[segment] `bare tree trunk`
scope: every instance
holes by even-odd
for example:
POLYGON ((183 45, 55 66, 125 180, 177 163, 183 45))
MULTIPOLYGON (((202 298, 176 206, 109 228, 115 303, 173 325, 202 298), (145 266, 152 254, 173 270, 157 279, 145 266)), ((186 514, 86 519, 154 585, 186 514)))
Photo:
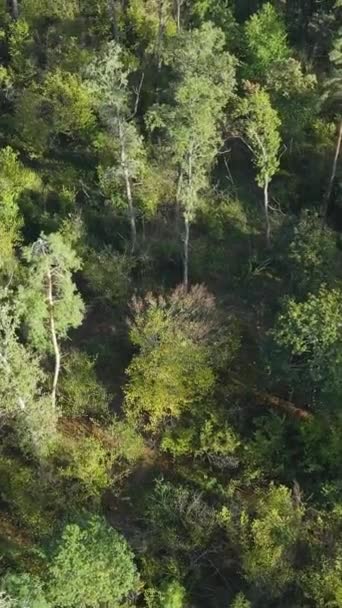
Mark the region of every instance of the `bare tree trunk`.
POLYGON ((177 31, 180 32, 181 28, 181 7, 184 1, 185 0, 176 0, 176 17, 177 31))
POLYGON ((184 288, 187 293, 189 284, 189 251, 190 229, 190 224, 188 215, 185 211, 184 218, 185 231, 184 238, 184 271, 183 282, 184 288))
POLYGON ((323 209, 323 216, 325 220, 328 213, 330 200, 335 179, 336 176, 338 159, 340 154, 342 141, 342 119, 340 120, 338 131, 338 135, 333 163, 328 188, 326 193, 325 198, 323 209))
POLYGON ((19 13, 18 0, 11 0, 12 6, 12 13, 13 19, 17 20, 19 16, 19 13))
POLYGON ((128 169, 125 144, 121 121, 119 120, 119 133, 121 153, 121 165, 123 170, 125 182, 126 189, 126 193, 128 205, 131 230, 131 252, 134 253, 136 246, 136 241, 137 233, 136 229, 135 212, 133 201, 131 186, 131 182, 128 169))
POLYGON ((269 181, 268 177, 266 177, 264 185, 264 210, 265 214, 266 232, 266 241, 267 247, 270 247, 270 233, 269 210, 269 181))
POLYGON ((60 369, 61 358, 60 353, 59 345, 58 344, 55 326, 54 313, 53 285, 52 279, 51 270, 48 270, 47 276, 48 280, 48 302, 49 306, 50 328, 53 346, 55 357, 55 367, 54 376, 51 395, 52 405, 54 409, 56 405, 56 394, 60 369))

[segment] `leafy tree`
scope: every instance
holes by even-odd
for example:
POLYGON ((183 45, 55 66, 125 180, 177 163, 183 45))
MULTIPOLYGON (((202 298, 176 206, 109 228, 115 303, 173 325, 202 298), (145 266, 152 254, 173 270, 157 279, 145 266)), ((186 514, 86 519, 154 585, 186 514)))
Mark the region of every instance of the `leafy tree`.
POLYGON ((18 155, 11 147, 7 146, 0 151, 0 194, 1 198, 0 219, 0 269, 5 269, 7 264, 11 261, 13 254, 13 250, 20 240, 20 229, 22 224, 22 220, 19 210, 19 201, 21 196, 27 191, 39 191, 41 186, 40 178, 31 170, 26 168, 19 160, 18 155))
POLYGON ((50 106, 50 117, 53 131, 57 134, 62 134, 70 136, 87 132, 94 124, 94 117, 92 109, 92 100, 87 86, 83 83, 78 75, 67 72, 58 69, 54 72, 49 72, 45 80, 42 94, 45 107, 45 113, 50 106))
POLYGON ((61 356, 59 344, 59 339, 66 337, 68 330, 81 324, 84 306, 72 280, 72 272, 78 270, 81 262, 61 233, 53 233, 47 237, 43 234, 34 244, 24 250, 24 256, 28 266, 27 280, 25 285, 20 288, 19 297, 22 314, 27 328, 30 341, 39 352, 48 352, 53 351, 55 359, 55 366, 51 397, 53 407, 55 407, 57 387, 61 364, 61 356))
POLYGON ((234 599, 231 605, 231 608, 251 608, 251 604, 246 598, 243 593, 239 593, 234 599))
POLYGON ((70 415, 78 415, 87 414, 100 416, 105 415, 108 411, 109 396, 104 387, 97 379, 95 368, 95 361, 84 353, 79 351, 72 351, 67 357, 63 367, 59 391, 60 395, 60 406, 63 412, 70 415))
POLYGON ((340 289, 328 289, 323 285, 316 294, 311 294, 302 302, 289 298, 285 303, 283 312, 279 315, 277 323, 273 333, 277 344, 286 349, 295 366, 304 367, 309 373, 309 378, 317 384, 329 386, 333 379, 337 380, 341 357, 340 353, 341 337, 340 319, 342 311, 342 299, 340 289))
POLYGON ((184 608, 185 604, 186 593, 184 588, 179 582, 175 580, 165 585, 163 590, 149 589, 146 591, 145 596, 148 608, 184 608))
POLYGON ((145 299, 133 299, 132 308, 133 317, 130 328, 131 342, 140 349, 127 369, 128 381, 126 388, 126 412, 131 420, 155 431, 161 423, 177 418, 184 412, 196 408, 213 391, 215 372, 222 369, 226 372, 227 367, 233 358, 238 347, 238 340, 233 332, 228 333, 218 314, 214 298, 201 286, 195 286, 187 293, 183 287, 178 288, 165 297, 158 297, 148 294, 145 299), (216 356, 219 343, 221 347, 219 359, 216 356))
POLYGON ((104 191, 114 196, 117 185, 122 183, 125 194, 125 204, 128 210, 131 232, 131 249, 133 254, 136 246, 136 212, 133 194, 133 183, 138 180, 143 168, 145 160, 145 153, 143 141, 134 122, 134 111, 131 106, 131 99, 128 81, 130 72, 125 65, 123 51, 117 43, 111 42, 106 47, 100 57, 93 62, 88 71, 89 85, 95 96, 95 102, 104 123, 108 130, 109 135, 118 143, 114 150, 115 165, 100 169, 100 180, 104 191))
POLYGON ((257 503, 255 516, 252 520, 245 512, 241 517, 243 539, 242 544, 243 549, 242 562, 246 578, 256 586, 270 592, 275 596, 280 595, 284 588, 289 585, 295 580, 296 574, 294 562, 296 544, 301 531, 303 511, 300 507, 295 508, 290 490, 283 486, 275 487, 271 486, 265 496, 260 497, 257 503))
POLYGON ((277 171, 279 167, 279 154, 281 142, 279 133, 280 121, 278 114, 272 107, 268 93, 262 88, 257 85, 252 85, 247 83, 247 97, 241 100, 238 111, 241 123, 242 132, 252 153, 254 163, 258 170, 257 177, 257 183, 263 189, 264 197, 264 207, 266 230, 265 229, 267 245, 270 246, 270 238, 271 230, 269 218, 269 185, 274 175, 277 171))
POLYGON ((54 441, 56 432, 56 421, 54 413, 43 392, 44 378, 39 359, 20 343, 17 336, 19 321, 17 313, 10 303, 6 293, 2 293, 0 310, 0 358, 1 380, 0 385, 1 405, 1 416, 2 424, 13 423, 18 435, 19 444, 24 450, 39 456, 49 450, 49 444, 54 441))
POLYGON ((286 251, 286 255, 288 258, 288 266, 291 279, 291 287, 295 294, 301 297, 310 292, 313 293, 318 290, 323 283, 330 287, 338 286, 340 279, 339 267, 340 261, 340 253, 336 239, 336 234, 326 226, 322 226, 321 218, 317 214, 305 211, 299 220, 296 219, 292 238, 286 251))
POLYGON ((132 22, 136 30, 138 35, 146 41, 147 50, 155 56, 157 65, 160 72, 165 42, 168 38, 174 36, 177 28, 173 13, 173 4, 172 0, 147 0, 147 2, 140 0, 131 0, 128 11, 128 15, 132 22))
POLYGON ((221 142, 220 122, 223 118, 223 110, 234 89, 235 81, 234 59, 224 51, 224 37, 222 32, 208 23, 201 28, 175 39, 177 43, 170 52, 170 62, 177 76, 174 92, 175 107, 163 105, 151 113, 149 121, 151 127, 162 129, 166 136, 166 144, 172 156, 172 161, 177 173, 177 191, 176 198, 184 216, 184 287, 188 289, 189 277, 189 253, 190 225, 195 219, 200 202, 201 195, 208 186, 209 172, 221 142))
POLYGON ((47 602, 43 589, 43 585, 38 577, 27 573, 23 574, 12 574, 8 573, 4 578, 2 582, 2 586, 12 599, 9 608, 24 608, 30 604, 36 608, 50 608, 51 604, 47 602))
POLYGON ((131 329, 131 340, 140 350, 127 369, 128 381, 125 398, 125 407, 126 413, 135 424, 142 424, 153 431, 157 430, 158 426, 166 420, 179 417, 183 410, 193 407, 211 391, 214 381, 214 376, 210 364, 206 348, 192 340, 174 324, 162 305, 158 305, 158 301, 151 298, 145 310, 141 310, 138 302, 136 318, 131 329))
POLYGON ((330 605, 337 607, 341 605, 342 601, 341 568, 342 570, 341 555, 341 549, 340 546, 334 559, 330 559, 323 557, 319 570, 311 572, 306 578, 305 583, 306 590, 309 597, 313 598, 318 608, 322 608, 330 605))
POLYGON ((247 73, 248 77, 264 81, 270 69, 274 63, 286 60, 289 56, 286 29, 282 20, 276 9, 271 3, 268 2, 263 4, 262 8, 249 19, 245 27, 245 31, 247 58, 247 73))
POLYGON ((117 531, 112 528, 100 517, 94 516, 87 521, 85 525, 71 524, 66 526, 51 558, 49 569, 48 597, 53 606, 73 607, 77 605, 81 608, 99 608, 103 605, 113 608, 123 605, 127 596, 137 590, 137 571, 133 561, 133 555, 126 541, 117 531))

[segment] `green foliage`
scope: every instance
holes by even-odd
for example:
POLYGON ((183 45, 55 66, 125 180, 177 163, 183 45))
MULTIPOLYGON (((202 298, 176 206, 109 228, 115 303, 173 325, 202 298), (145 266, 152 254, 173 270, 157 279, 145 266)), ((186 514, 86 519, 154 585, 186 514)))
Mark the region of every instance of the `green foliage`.
POLYGON ((174 292, 169 301, 148 296, 146 301, 136 301, 134 305, 135 316, 130 333, 132 343, 139 347, 139 352, 133 359, 127 371, 129 380, 126 388, 125 403, 126 413, 133 422, 155 431, 161 423, 173 418, 178 418, 184 410, 199 406, 200 402, 211 392, 214 384, 214 373, 210 363, 210 353, 205 343, 206 333, 210 334, 210 325, 204 326, 206 315, 210 321, 210 308, 213 302, 202 303, 203 318, 201 320, 201 311, 196 310, 196 287, 193 296, 184 294, 183 299, 181 290, 174 292))
POLYGON ((79 5, 77 0, 43 0, 41 3, 36 0, 23 0, 22 5, 22 10, 23 14, 28 20, 32 21, 38 18, 48 18, 70 19, 74 18, 79 13, 79 5))
POLYGON ((11 24, 10 28, 9 43, 9 50, 11 54, 11 76, 15 83, 20 85, 29 84, 36 74, 37 68, 33 53, 34 39, 28 23, 25 19, 20 19, 11 24))
POLYGON ((332 286, 339 280, 339 266, 340 252, 337 246, 335 234, 326 226, 322 226, 321 219, 315 214, 304 212, 295 227, 293 237, 289 246, 288 257, 291 280, 295 293, 301 296, 309 292, 313 292, 317 291, 322 283, 332 286))
POLYGON ((176 39, 177 45, 171 46, 168 61, 174 69, 177 76, 174 93, 175 106, 161 106, 149 115, 149 127, 165 130, 167 144, 178 172, 178 182, 177 197, 182 206, 185 215, 190 222, 194 220, 199 201, 200 194, 207 185, 207 175, 221 141, 219 129, 220 122, 223 118, 223 109, 233 92, 235 84, 235 61, 228 53, 224 52, 224 36, 220 30, 208 23, 193 32, 176 39))
POLYGON ((40 352, 50 352, 52 348, 50 328, 50 306, 48 298, 47 284, 51 277, 54 304, 53 310, 56 332, 60 338, 64 338, 70 328, 79 326, 83 318, 84 305, 72 280, 72 273, 80 268, 80 260, 70 246, 59 233, 54 233, 46 237, 42 235, 38 241, 24 250, 24 256, 28 266, 26 284, 20 287, 19 293, 20 309, 26 325, 31 343, 40 352))
POLYGON ((318 608, 323 608, 327 606, 334 606, 338 607, 342 605, 342 586, 341 582, 342 568, 342 562, 341 549, 339 549, 335 559, 330 560, 325 558, 322 559, 319 570, 312 572, 306 577, 305 584, 308 596, 312 598, 318 608))
POLYGON ((66 438, 62 439, 57 449, 56 469, 61 479, 65 481, 69 492, 72 496, 72 502, 83 505, 92 500, 97 500, 105 489, 111 485, 111 467, 115 458, 115 453, 111 452, 110 448, 94 437, 83 437, 78 440, 74 440, 66 438))
MULTIPOLYGON (((41 538, 50 534, 53 528, 56 524, 56 514, 55 509, 60 499, 56 487, 52 487, 48 480, 44 477, 40 476, 37 470, 17 459, 1 456, 0 461, 0 476, 4 506, 8 506, 11 511, 10 516, 18 527, 19 537, 23 529, 29 530, 30 535, 34 538, 41 538)), ((5 539, 7 532, 5 528, 5 539)), ((11 538, 9 534, 9 543, 11 538)))
POLYGON ((341 358, 339 357, 341 336, 340 320, 342 311, 342 299, 341 292, 336 289, 329 289, 322 285, 316 294, 310 294, 304 302, 298 302, 291 298, 286 301, 283 312, 279 315, 276 327, 273 334, 277 343, 288 351, 289 356, 302 362, 307 368, 313 381, 331 381, 332 377, 329 372, 330 367, 334 368, 335 362, 338 366, 341 358))
POLYGON ((257 587, 268 590, 275 596, 279 595, 283 589, 294 581, 296 576, 294 561, 296 543, 299 537, 302 525, 302 510, 294 505, 290 490, 283 486, 275 487, 271 486, 266 494, 258 499, 253 519, 244 512, 241 516, 241 522, 243 538, 243 550, 242 563, 247 580, 254 583, 257 587))
POLYGON ((185 603, 186 593, 184 587, 177 581, 173 581, 163 586, 165 587, 163 590, 149 589, 145 592, 145 597, 147 605, 147 608, 185 608, 185 603))
POLYGON ((99 298, 102 298, 112 304, 120 304, 127 300, 131 287, 131 274, 134 267, 134 260, 129 256, 125 254, 120 254, 107 247, 98 252, 94 250, 90 251, 84 263, 84 274, 89 283, 90 287, 99 298))
POLYGON ((57 606, 87 608, 91 606, 97 608, 105 604, 110 608, 115 608, 123 604, 126 597, 136 589, 138 580, 136 568, 133 561, 133 555, 125 539, 115 530, 108 525, 102 518, 93 516, 84 525, 70 524, 65 527, 64 531, 51 559, 48 595, 52 604, 57 606))
POLYGON ((110 434, 113 438, 115 459, 121 463, 126 462, 130 465, 135 463, 144 456, 144 442, 142 436, 136 432, 136 430, 126 421, 115 418, 109 429, 110 434))
POLYGON ((104 387, 97 379, 95 367, 95 361, 80 351, 72 351, 67 357, 64 363, 59 390, 60 394, 60 406, 63 412, 68 415, 81 415, 86 414, 98 416, 105 415, 108 411, 109 396, 104 387))
POLYGON ((19 212, 19 208, 18 204, 21 196, 27 191, 39 191, 41 183, 38 176, 31 170, 24 167, 18 158, 18 154, 10 146, 3 148, 0 152, 0 195, 1 199, 0 218, 0 268, 4 268, 11 258, 13 254, 13 249, 18 243, 20 239, 20 230, 22 222, 19 212))
POLYGON ((184 486, 177 486, 168 482, 158 481, 153 492, 149 497, 147 508, 146 517, 149 523, 153 537, 153 548, 158 551, 161 547, 165 553, 165 561, 170 560, 170 567, 172 567, 172 557, 181 557, 185 560, 191 558, 191 554, 202 551, 210 545, 212 535, 216 527, 216 514, 213 508, 209 506, 199 492, 194 491, 184 486))
POLYGON ((43 119, 43 98, 38 87, 35 84, 30 87, 25 88, 21 95, 15 99, 15 126, 20 146, 33 158, 42 157, 48 148, 51 134, 51 126, 43 119))
POLYGON ((177 29, 175 20, 172 13, 172 2, 169 0, 149 0, 145 1, 139 0, 131 0, 128 11, 128 15, 134 28, 138 38, 143 40, 149 52, 159 55, 162 51, 163 39, 174 36, 177 29))
POLYGON ((341 607, 342 419, 341 278, 341 169, 338 137, 341 117, 341 0, 248 0, 0 0, 0 440, 0 608, 272 608, 341 607), (263 190, 265 214, 269 248, 261 240, 255 180, 263 190), (113 525, 130 539, 142 574, 138 575, 131 549, 113 525), (76 331, 86 310, 89 314, 82 328, 76 331), (177 288, 183 264, 184 286, 177 288), (329 198, 327 213, 317 216, 329 198), (128 227, 131 232, 131 251, 127 245, 128 227))
POLYGON ((45 397, 43 392, 44 374, 41 369, 39 359, 35 356, 18 341, 17 332, 19 321, 15 311, 6 297, 8 295, 3 293, 1 298, 0 315, 0 368, 1 372, 0 391, 2 407, 2 418, 4 422, 13 424, 16 431, 21 449, 36 456, 41 456, 50 450, 50 443, 54 443, 56 427, 56 417, 45 397))
POLYGON ((239 593, 234 599, 231 605, 231 608, 251 608, 251 604, 245 597, 243 593, 239 593))
POLYGON ((9 608, 24 608, 29 605, 35 608, 50 608, 51 604, 46 601, 42 583, 37 576, 26 573, 24 574, 8 574, 2 581, 2 587, 9 595, 12 599, 9 608))
POLYGON ((264 3, 261 9, 250 18, 245 27, 245 33, 247 57, 248 63, 247 71, 250 78, 265 79, 270 68, 275 62, 286 60, 289 55, 286 30, 283 21, 275 8, 270 2, 264 3))
POLYGON ((76 135, 81 135, 87 132, 94 125, 94 117, 92 109, 92 99, 89 91, 78 75, 65 72, 58 69, 53 73, 49 73, 44 83, 43 92, 44 103, 50 105, 50 118, 53 131, 58 134, 62 134, 71 136, 76 135))
POLYGON ((272 107, 268 93, 263 89, 257 85, 251 85, 247 83, 247 97, 241 100, 239 107, 238 114, 241 121, 242 129, 245 137, 253 155, 253 161, 257 169, 257 182, 260 187, 264 187, 266 183, 270 181, 279 168, 279 154, 281 142, 279 132, 280 120, 276 110, 272 107))

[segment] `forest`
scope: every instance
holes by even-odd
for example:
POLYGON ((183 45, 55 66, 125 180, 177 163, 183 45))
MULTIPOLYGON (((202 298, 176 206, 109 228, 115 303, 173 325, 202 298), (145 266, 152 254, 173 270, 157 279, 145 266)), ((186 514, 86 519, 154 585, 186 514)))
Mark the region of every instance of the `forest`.
POLYGON ((342 0, 0 0, 0 608, 342 608, 342 247, 342 0))

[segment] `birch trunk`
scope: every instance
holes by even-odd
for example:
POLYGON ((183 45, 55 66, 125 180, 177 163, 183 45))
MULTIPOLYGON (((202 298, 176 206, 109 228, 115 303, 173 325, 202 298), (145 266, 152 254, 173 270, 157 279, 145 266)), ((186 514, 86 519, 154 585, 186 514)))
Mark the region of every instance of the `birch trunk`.
POLYGON ((323 214, 325 220, 328 214, 330 200, 334 183, 336 176, 338 159, 340 154, 342 141, 342 118, 339 124, 337 141, 336 145, 334 158, 328 187, 325 198, 324 205, 323 214))
POLYGON ((267 247, 270 247, 270 235, 271 229, 270 231, 269 212, 269 181, 268 177, 266 177, 264 185, 264 211, 265 215, 266 233, 266 241, 267 247))
POLYGON ((19 13, 18 0, 12 0, 12 15, 15 20, 17 20, 19 16, 19 13))
POLYGON ((189 219, 187 213, 185 213, 184 216, 185 231, 184 238, 184 270, 183 283, 185 291, 188 292, 189 282, 189 250, 190 230, 190 226, 189 219))
POLYGON ((50 328, 54 352, 55 358, 55 365, 54 376, 51 395, 52 405, 54 409, 56 406, 56 396, 58 381, 60 370, 61 357, 55 328, 54 309, 53 288, 53 284, 51 270, 48 270, 47 276, 48 280, 48 302, 49 306, 50 328))
POLYGON ((123 170, 126 190, 126 195, 128 204, 129 216, 131 231, 131 252, 134 253, 136 246, 136 239, 137 233, 136 229, 135 212, 132 195, 131 182, 128 169, 126 152, 124 136, 122 128, 122 123, 119 117, 119 134, 121 154, 121 165, 123 170))

